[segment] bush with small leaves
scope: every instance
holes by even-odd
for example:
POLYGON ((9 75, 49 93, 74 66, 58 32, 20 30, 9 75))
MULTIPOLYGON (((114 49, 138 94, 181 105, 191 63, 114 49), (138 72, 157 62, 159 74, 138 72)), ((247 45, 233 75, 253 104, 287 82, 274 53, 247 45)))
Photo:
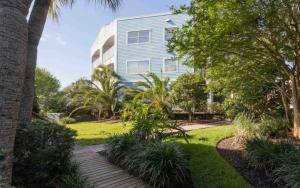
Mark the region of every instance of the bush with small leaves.
POLYGON ((72 155, 72 150, 75 140, 76 132, 64 126, 40 120, 35 120, 30 123, 23 124, 18 126, 15 144, 14 154, 13 179, 13 183, 18 187, 28 187, 32 188, 39 187, 56 187, 57 181, 59 181, 59 177, 65 173, 71 163, 70 159, 72 155))

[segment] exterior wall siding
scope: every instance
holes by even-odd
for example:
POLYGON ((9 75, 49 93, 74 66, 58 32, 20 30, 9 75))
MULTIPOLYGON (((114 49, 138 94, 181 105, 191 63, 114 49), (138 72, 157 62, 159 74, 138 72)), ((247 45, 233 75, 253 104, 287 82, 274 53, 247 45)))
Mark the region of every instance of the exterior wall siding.
POLYGON ((139 75, 127 74, 126 66, 126 62, 132 60, 141 60, 150 59, 150 71, 155 73, 160 76, 166 77, 170 77, 173 81, 181 74, 188 72, 193 72, 193 69, 183 65, 179 62, 177 71, 172 73, 163 73, 164 60, 172 57, 175 55, 172 53, 168 53, 166 46, 167 43, 164 38, 165 28, 180 27, 186 20, 188 16, 182 15, 165 14, 154 16, 144 17, 128 19, 123 19, 117 20, 117 62, 116 69, 118 74, 122 77, 128 82, 135 82, 143 79, 139 75), (149 30, 151 31, 149 43, 133 44, 127 44, 127 33, 130 31, 139 31, 142 30, 149 30))

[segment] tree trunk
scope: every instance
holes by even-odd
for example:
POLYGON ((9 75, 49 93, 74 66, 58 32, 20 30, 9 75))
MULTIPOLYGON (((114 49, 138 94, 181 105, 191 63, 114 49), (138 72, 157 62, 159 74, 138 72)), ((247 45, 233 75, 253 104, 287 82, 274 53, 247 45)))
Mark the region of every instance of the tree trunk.
POLYGON ((299 106, 300 108, 299 101, 299 97, 297 87, 298 89, 296 79, 294 75, 291 75, 290 77, 291 83, 292 95, 293 113, 293 134, 296 138, 300 138, 299 127, 300 129, 300 120, 299 113, 300 111, 299 106))
POLYGON ((188 113, 189 117, 189 122, 192 122, 192 117, 193 113, 191 111, 188 113))
POLYGON ((19 122, 23 122, 30 121, 32 117, 32 113, 34 97, 35 70, 37 62, 37 51, 40 39, 42 35, 46 21, 50 4, 50 0, 40 0, 35 2, 34 6, 29 18, 28 27, 28 39, 27 50, 28 48, 27 56, 25 72, 25 76, 23 89, 21 101, 21 106, 19 112, 19 122))
POLYGON ((285 113, 286 118, 289 124, 290 126, 291 124, 291 119, 289 107, 289 103, 287 94, 286 89, 284 82, 282 82, 281 91, 282 103, 284 107, 285 113))
POLYGON ((25 13, 26 7, 23 0, 0 0, 0 151, 4 156, 4 160, 0 161, 0 175, 4 179, 5 183, 10 184, 12 175, 12 162, 14 143, 20 102, 21 90, 23 83, 25 65, 23 61, 26 57, 27 31, 27 23, 25 13))

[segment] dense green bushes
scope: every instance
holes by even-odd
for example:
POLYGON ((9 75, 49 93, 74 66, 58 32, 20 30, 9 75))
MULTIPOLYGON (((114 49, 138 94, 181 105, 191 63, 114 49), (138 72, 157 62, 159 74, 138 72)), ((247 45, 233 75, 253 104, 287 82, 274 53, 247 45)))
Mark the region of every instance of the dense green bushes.
POLYGON ((281 181, 285 182, 288 186, 293 187, 300 187, 300 150, 293 145, 287 142, 273 143, 267 140, 255 138, 247 141, 246 146, 247 155, 249 160, 250 165, 256 168, 266 170, 267 172, 275 177, 277 181, 281 181))
POLYGON ((38 120, 36 120, 31 123, 20 125, 17 130, 15 145, 13 176, 13 184, 19 187, 28 187, 32 188, 37 187, 59 187, 62 180, 61 178, 66 178, 66 175, 70 174, 70 169, 72 164, 70 160, 72 153, 72 148, 74 143, 75 131, 72 130, 60 125, 38 120))
POLYGON ((108 160, 122 167, 128 169, 132 173, 148 182, 155 187, 191 187, 192 183, 190 170, 188 168, 188 158, 186 154, 182 151, 179 145, 173 144, 169 144, 158 141, 143 141, 139 140, 135 137, 127 133, 126 135, 115 137, 111 139, 108 143, 106 147, 106 153, 108 160))

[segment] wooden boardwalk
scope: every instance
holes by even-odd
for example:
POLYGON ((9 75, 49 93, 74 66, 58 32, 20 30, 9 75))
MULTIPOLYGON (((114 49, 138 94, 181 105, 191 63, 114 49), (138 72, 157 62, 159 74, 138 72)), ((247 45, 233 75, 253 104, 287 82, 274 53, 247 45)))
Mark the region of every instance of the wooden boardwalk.
POLYGON ((92 146, 88 147, 78 148, 74 150, 74 155, 73 159, 79 164, 80 171, 83 177, 87 179, 87 181, 92 187, 99 188, 145 188, 149 186, 139 179, 129 174, 124 170, 113 165, 107 161, 105 157, 97 153, 103 149, 103 145, 99 145, 97 146, 92 146))

